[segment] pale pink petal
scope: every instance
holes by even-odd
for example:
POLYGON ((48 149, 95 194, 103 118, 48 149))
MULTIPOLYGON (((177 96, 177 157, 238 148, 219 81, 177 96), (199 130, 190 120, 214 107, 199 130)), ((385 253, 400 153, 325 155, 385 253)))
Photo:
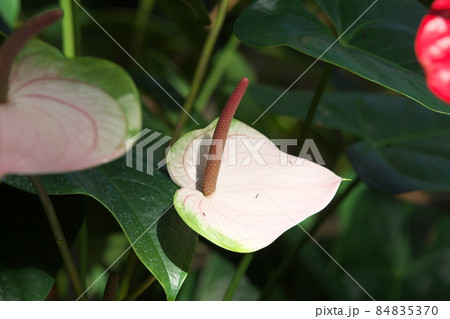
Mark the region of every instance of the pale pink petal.
POLYGON ((210 138, 215 122, 203 130, 195 131, 189 136, 181 138, 180 145, 174 145, 174 151, 178 151, 181 144, 187 150, 183 153, 169 152, 168 165, 170 176, 182 187, 175 196, 175 207, 187 224, 200 234, 220 246, 234 251, 245 252, 258 250, 268 245, 284 232, 308 217, 324 208, 334 196, 342 179, 329 170, 312 162, 283 153, 263 135, 239 121, 233 120, 229 133, 219 174, 216 191, 213 195, 206 197, 201 193, 201 183, 194 183, 197 178, 201 181, 203 165, 196 165, 199 161, 191 161, 204 154, 196 154, 193 138, 210 138))
MULTIPOLYGON (((10 79, 8 102, 0 105, 0 176, 13 173, 28 174, 40 174, 79 170, 98 165, 122 155, 125 151, 125 145, 128 126, 121 100, 116 100, 99 88, 84 82, 59 77, 53 68, 39 68, 39 55, 30 55, 13 68, 10 79)), ((137 101, 134 108, 138 107, 137 101)))

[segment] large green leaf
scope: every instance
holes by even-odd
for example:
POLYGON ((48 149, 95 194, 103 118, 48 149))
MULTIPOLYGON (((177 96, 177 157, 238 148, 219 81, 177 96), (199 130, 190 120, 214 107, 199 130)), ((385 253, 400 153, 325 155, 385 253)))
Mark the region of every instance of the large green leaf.
MULTIPOLYGON (((173 300, 187 275, 196 245, 197 235, 184 224, 173 209, 167 209, 172 206, 173 196, 177 188, 173 183, 155 168, 152 175, 147 174, 126 166, 125 157, 111 163, 95 168, 77 173, 43 176, 42 180, 50 194, 83 194, 93 197, 109 209, 117 220, 133 247, 137 255, 149 270, 154 274, 165 290, 168 299, 173 300)), ((11 176, 4 179, 5 183, 32 193, 32 188, 26 177, 11 176)))
MULTIPOLYGON (((450 114, 450 107, 431 94, 426 85, 424 77, 415 58, 413 46, 415 34, 421 19, 428 12, 418 1, 406 0, 379 0, 344 35, 344 31, 375 1, 371 0, 316 0, 334 24, 340 38, 334 45, 337 38, 330 29, 326 26, 298 0, 259 0, 254 2, 242 12, 235 24, 235 31, 240 40, 251 46, 261 47, 287 45, 311 56, 317 57, 348 70, 365 78, 402 94, 435 111, 450 114)), ((273 101, 266 101, 265 105, 269 106, 273 101)))
MULTIPOLYGON (((402 192, 422 189, 427 190, 450 190, 450 172, 448 168, 450 164, 450 119, 445 115, 429 111, 423 108, 417 108, 414 101, 402 97, 378 94, 368 94, 353 92, 343 92, 339 93, 326 93, 323 97, 315 118, 315 125, 344 130, 358 137, 359 141, 351 146, 348 150, 348 155, 358 174, 367 184, 380 190, 392 192, 402 192)), ((312 93, 305 91, 290 91, 271 108, 272 113, 304 118, 307 111, 307 107, 312 98, 312 93)), ((268 100, 276 99, 281 93, 283 89, 260 85, 252 85, 249 90, 249 103, 253 102, 263 107, 268 100)))
POLYGON ((0 266, 0 301, 4 300, 15 301, 21 300, 28 301, 35 301, 42 300, 47 296, 53 285, 54 279, 45 272, 37 268, 29 267, 30 268, 6 269, 0 266))

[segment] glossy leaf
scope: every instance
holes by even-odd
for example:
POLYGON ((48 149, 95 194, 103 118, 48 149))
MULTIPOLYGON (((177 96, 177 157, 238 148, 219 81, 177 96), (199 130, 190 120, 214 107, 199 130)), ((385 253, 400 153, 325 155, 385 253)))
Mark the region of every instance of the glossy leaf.
MULTIPOLYGON (((416 107, 416 103, 402 97, 377 94, 367 94, 352 92, 328 93, 324 95, 315 118, 316 126, 340 129, 351 133, 359 138, 358 142, 348 148, 348 155, 359 177, 372 187, 385 191, 394 192, 402 192, 416 190, 450 190, 450 174, 448 170, 450 163, 450 120, 447 116, 416 107)), ((272 113, 299 117, 304 119, 309 102, 312 98, 312 93, 304 91, 290 91, 271 108, 272 113), (292 107, 300 102, 302 103, 300 107, 292 107)), ((249 88, 250 99, 259 105, 265 107, 266 100, 276 99, 283 90, 266 86, 254 86, 249 88)))
MULTIPOLYGON (((125 159, 122 158, 111 163, 95 168, 77 173, 47 176, 43 176, 42 180, 50 194, 83 194, 93 197, 109 209, 117 220, 133 247, 137 255, 163 286, 168 299, 174 300, 187 274, 195 249, 197 236, 183 223, 174 210, 168 209, 171 205, 176 186, 155 168, 152 176, 127 167, 125 159)), ((26 178, 20 177, 6 177, 5 182, 15 187, 28 191, 32 191, 32 187, 26 178)))
MULTIPOLYGON (((278 1, 274 0, 257 0, 242 12, 235 24, 235 31, 240 40, 249 46, 264 47, 285 45, 348 70, 362 77, 400 93, 435 111, 450 114, 448 106, 430 93, 425 83, 424 77, 414 55, 414 38, 421 19, 428 12, 418 1, 402 0, 394 1, 378 0, 361 19, 344 34, 345 30, 375 1, 371 0, 320 0, 316 1, 332 21, 340 37, 336 43, 337 38, 329 28, 307 9, 301 1, 293 0, 278 1)), ((268 100, 264 103, 268 106, 274 101, 268 100)))

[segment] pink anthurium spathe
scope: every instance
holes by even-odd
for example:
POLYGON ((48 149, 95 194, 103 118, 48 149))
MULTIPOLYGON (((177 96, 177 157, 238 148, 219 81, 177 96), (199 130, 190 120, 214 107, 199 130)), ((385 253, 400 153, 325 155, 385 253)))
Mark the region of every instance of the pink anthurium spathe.
POLYGON ((205 128, 187 133, 176 142, 170 150, 167 157, 167 165, 170 176, 181 188, 175 194, 174 205, 181 218, 194 230, 207 239, 224 248, 238 252, 251 252, 266 247, 287 230, 327 206, 336 193, 342 179, 329 170, 313 162, 283 153, 265 136, 249 126, 232 118, 249 82, 243 78, 231 96, 219 120, 215 120, 205 128))
POLYGON ((140 130, 141 123, 139 98, 134 84, 125 71, 111 62, 94 58, 81 58, 69 59, 65 57, 56 49, 42 42, 29 39, 62 16, 62 10, 55 9, 33 18, 11 34, 0 49, 0 177, 9 174, 39 174, 65 172, 86 169, 112 160, 126 153, 126 141, 140 130))
POLYGON ((424 69, 428 86, 433 93, 440 98, 450 104, 450 0, 436 0, 432 3, 430 12, 423 18, 417 33, 415 43, 415 50, 419 61, 424 69))

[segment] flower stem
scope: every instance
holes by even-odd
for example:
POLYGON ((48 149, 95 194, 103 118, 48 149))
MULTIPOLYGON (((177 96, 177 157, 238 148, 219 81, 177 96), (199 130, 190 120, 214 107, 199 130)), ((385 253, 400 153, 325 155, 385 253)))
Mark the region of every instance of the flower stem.
POLYGON ((221 0, 219 4, 217 15, 214 25, 210 29, 199 60, 198 64, 197 64, 189 94, 183 106, 183 107, 186 112, 182 112, 175 129, 171 143, 172 145, 177 140, 188 118, 187 114, 191 112, 196 98, 203 80, 212 52, 225 19, 228 7, 229 0, 221 0))
POLYGON ((142 293, 154 283, 156 279, 154 276, 150 276, 134 291, 127 297, 123 300, 126 301, 132 301, 139 297, 142 293))
POLYGON ((105 301, 116 301, 117 299, 117 294, 119 282, 119 274, 116 272, 112 271, 109 275, 104 291, 104 292, 102 300, 105 301))
POLYGON ((203 192, 204 196, 211 196, 215 191, 223 153, 225 146, 228 133, 233 117, 249 83, 248 78, 243 78, 238 84, 228 100, 217 123, 209 151, 209 156, 205 166, 203 185, 203 192))
POLYGON ((79 269, 80 279, 83 290, 86 288, 88 264, 88 230, 87 219, 85 215, 83 223, 79 231, 78 238, 79 264, 79 269))
POLYGON ((323 69, 319 82, 315 91, 315 93, 308 110, 307 116, 301 128, 297 139, 299 148, 301 147, 308 135, 311 125, 327 84, 330 77, 331 71, 333 67, 331 64, 326 63, 323 69))
POLYGON ((45 28, 61 18, 63 14, 62 10, 58 9, 53 9, 30 19, 17 29, 9 36, 0 49, 0 103, 6 103, 8 99, 8 85, 9 77, 14 60, 21 49, 31 38, 41 32, 45 28))
MULTIPOLYGON (((304 236, 285 256, 277 268, 272 274, 268 280, 265 286, 262 290, 259 300, 266 300, 270 293, 277 283, 279 279, 289 265, 298 254, 307 242, 309 242, 310 238, 309 236, 304 236)), ((339 196, 327 207, 326 207, 322 213, 318 215, 318 218, 314 224, 309 232, 311 236, 314 236, 320 227, 323 223, 335 210, 360 182, 359 178, 355 178, 351 183, 340 196, 339 196)))
POLYGON ((76 56, 76 35, 74 24, 74 9, 72 0, 60 0, 60 5, 64 12, 64 17, 62 20, 62 33, 63 47, 63 51, 66 57, 73 58, 76 56))
POLYGON ((145 29, 151 12, 155 4, 155 0, 140 0, 138 6, 136 13, 135 26, 135 31, 133 35, 132 41, 133 51, 135 56, 139 56, 141 52, 144 41, 145 33, 145 29))
POLYGON ((138 261, 139 260, 134 251, 135 250, 131 250, 128 254, 127 261, 126 259, 125 265, 125 269, 120 272, 124 274, 121 277, 121 283, 119 289, 118 300, 122 300, 125 299, 129 292, 129 290, 134 272, 135 272, 136 265, 138 261))
POLYGON ((254 255, 253 253, 248 253, 250 254, 245 254, 241 261, 229 286, 227 290, 223 299, 225 301, 231 301, 239 285, 252 260, 254 255))
POLYGON ((70 278, 74 287, 75 293, 78 295, 82 295, 83 291, 80 279, 73 259, 68 245, 63 232, 57 216, 52 203, 46 191, 44 186, 38 176, 30 176, 29 178, 32 184, 35 189, 44 209, 58 247, 70 278))
POLYGON ((231 35, 227 43, 218 56, 217 54, 217 59, 213 67, 206 78, 203 85, 201 90, 198 95, 195 111, 199 112, 203 112, 209 100, 228 68, 230 64, 231 59, 235 54, 241 42, 239 40, 235 35, 231 35))

